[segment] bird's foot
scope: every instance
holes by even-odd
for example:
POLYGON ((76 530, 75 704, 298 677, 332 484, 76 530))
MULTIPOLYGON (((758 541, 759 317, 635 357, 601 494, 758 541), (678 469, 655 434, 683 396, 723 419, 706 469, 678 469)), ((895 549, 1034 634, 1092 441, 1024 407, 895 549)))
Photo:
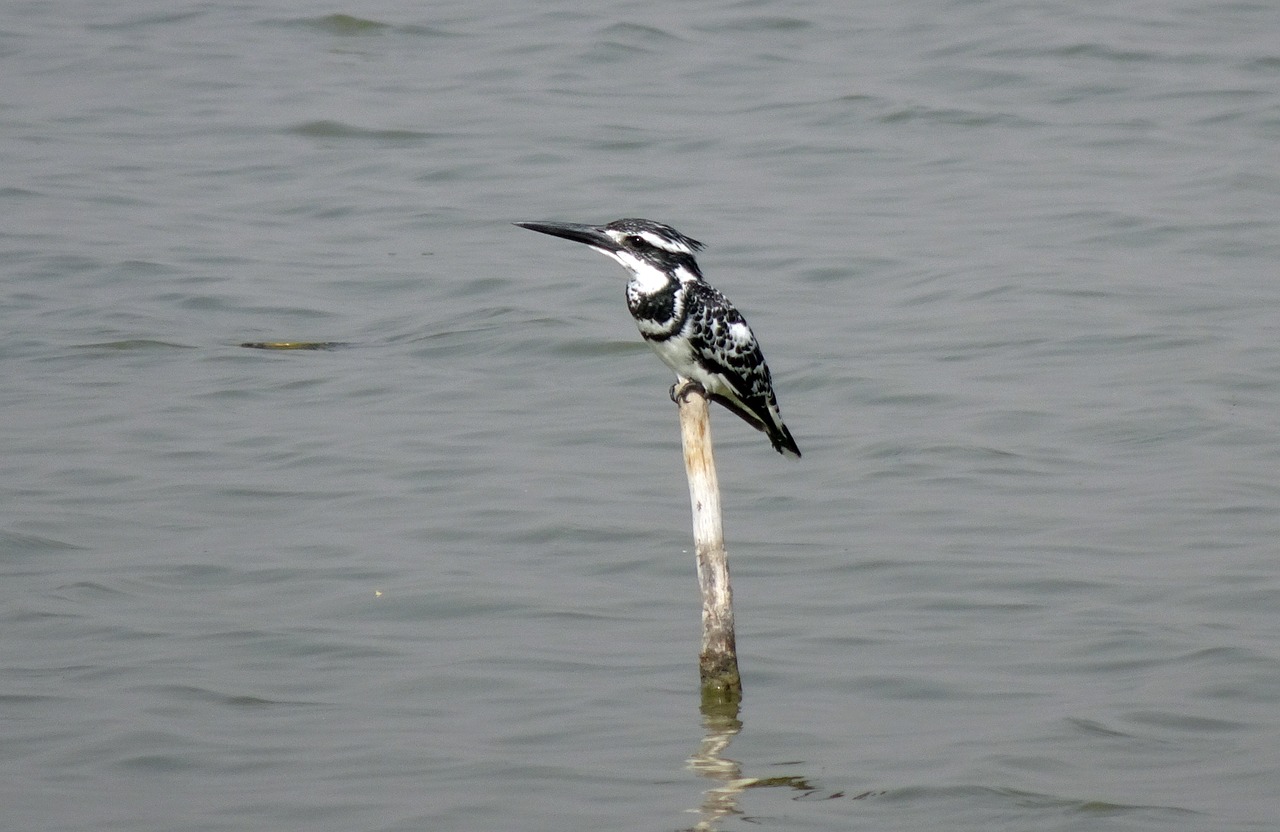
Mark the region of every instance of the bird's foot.
POLYGON ((695 394, 707 397, 707 393, 701 384, 691 379, 681 378, 670 388, 669 394, 672 401, 679 404, 687 400, 687 396, 695 394))

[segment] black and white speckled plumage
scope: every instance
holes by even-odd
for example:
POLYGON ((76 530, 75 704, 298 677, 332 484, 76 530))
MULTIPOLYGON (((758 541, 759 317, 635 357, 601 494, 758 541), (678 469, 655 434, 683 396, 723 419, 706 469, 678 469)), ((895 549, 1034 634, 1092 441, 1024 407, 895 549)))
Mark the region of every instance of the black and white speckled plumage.
POLYGON ((724 295, 704 281, 693 255, 704 246, 667 225, 643 219, 620 219, 601 226, 543 222, 516 223, 523 227, 587 244, 621 263, 631 275, 626 288, 626 303, 644 339, 679 378, 697 381, 709 396, 768 436, 775 450, 799 458, 800 451, 781 417, 768 368, 757 341, 744 318, 724 295))

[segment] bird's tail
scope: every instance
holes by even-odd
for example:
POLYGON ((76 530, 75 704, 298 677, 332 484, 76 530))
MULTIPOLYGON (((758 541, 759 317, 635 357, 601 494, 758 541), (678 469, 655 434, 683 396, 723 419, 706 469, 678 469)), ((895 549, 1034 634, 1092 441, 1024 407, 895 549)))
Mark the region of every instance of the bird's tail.
POLYGON ((797 459, 801 458, 801 453, 788 428, 781 422, 779 422, 766 432, 775 450, 784 455, 797 459))
POLYGON ((754 428, 766 434, 774 449, 785 456, 799 459, 802 455, 789 430, 784 423, 766 408, 764 413, 760 414, 748 408, 741 402, 719 394, 711 393, 708 397, 737 415, 754 428))

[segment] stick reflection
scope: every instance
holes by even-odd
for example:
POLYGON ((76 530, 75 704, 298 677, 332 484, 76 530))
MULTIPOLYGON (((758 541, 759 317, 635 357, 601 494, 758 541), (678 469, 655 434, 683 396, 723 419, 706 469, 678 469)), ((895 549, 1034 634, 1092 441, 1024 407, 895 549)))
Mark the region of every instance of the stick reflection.
POLYGON ((744 815, 738 804, 738 797, 748 789, 766 787, 785 787, 809 793, 814 788, 800 776, 788 776, 764 778, 744 777, 741 763, 723 755, 733 739, 742 730, 743 724, 739 717, 740 700, 735 698, 704 697, 701 709, 704 735, 697 750, 687 761, 687 768, 718 784, 705 792, 702 804, 696 811, 701 820, 687 832, 711 832, 719 828, 718 824, 724 817, 744 815))

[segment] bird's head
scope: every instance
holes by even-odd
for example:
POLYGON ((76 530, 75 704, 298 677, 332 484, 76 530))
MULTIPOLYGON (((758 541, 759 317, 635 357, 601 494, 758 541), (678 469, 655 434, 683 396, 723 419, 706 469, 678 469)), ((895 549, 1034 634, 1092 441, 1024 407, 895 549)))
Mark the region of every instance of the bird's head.
POLYGON ((624 218, 600 226, 560 222, 518 222, 514 225, 543 233, 583 243, 613 258, 637 276, 654 272, 683 279, 700 279, 701 275, 693 254, 702 249, 704 244, 682 234, 668 225, 646 219, 624 218))

